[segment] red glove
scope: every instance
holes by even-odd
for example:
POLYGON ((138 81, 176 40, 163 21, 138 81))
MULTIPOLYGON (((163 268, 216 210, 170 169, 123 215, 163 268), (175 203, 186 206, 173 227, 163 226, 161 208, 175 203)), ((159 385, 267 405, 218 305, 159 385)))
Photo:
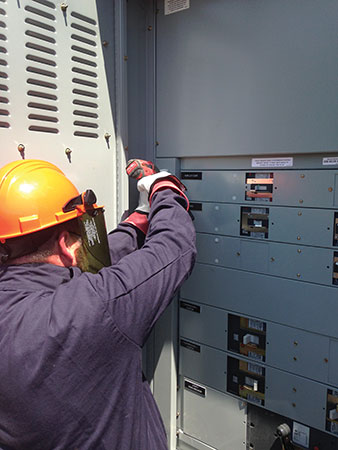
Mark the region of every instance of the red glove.
POLYGON ((126 169, 127 175, 138 180, 146 176, 152 175, 156 173, 160 172, 153 162, 140 159, 131 159, 133 160, 129 160, 126 169))

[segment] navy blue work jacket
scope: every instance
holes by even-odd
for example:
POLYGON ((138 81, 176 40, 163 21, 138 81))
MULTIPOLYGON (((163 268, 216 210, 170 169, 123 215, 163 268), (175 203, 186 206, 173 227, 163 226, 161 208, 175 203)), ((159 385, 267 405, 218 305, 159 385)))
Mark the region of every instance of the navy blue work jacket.
POLYGON ((142 377, 142 347, 152 327, 171 300, 175 292, 191 272, 195 256, 195 235, 191 220, 185 209, 185 200, 170 189, 154 193, 149 219, 150 225, 144 244, 139 250, 136 228, 123 222, 109 237, 113 264, 96 274, 83 273, 76 267, 66 268, 48 264, 25 264, 0 268, 0 442, 18 450, 163 450, 167 448, 165 430, 148 384, 142 377))

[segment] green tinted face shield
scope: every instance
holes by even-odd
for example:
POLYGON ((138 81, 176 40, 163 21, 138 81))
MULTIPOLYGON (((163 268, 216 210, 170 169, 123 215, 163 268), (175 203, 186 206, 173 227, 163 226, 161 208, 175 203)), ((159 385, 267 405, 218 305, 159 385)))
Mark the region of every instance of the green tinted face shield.
POLYGON ((92 190, 87 190, 86 192, 72 199, 64 206, 63 211, 68 212, 76 208, 82 214, 77 218, 79 226, 82 244, 78 251, 77 255, 78 265, 82 271, 96 273, 103 268, 111 265, 109 249, 103 208, 96 205, 96 196, 92 190))

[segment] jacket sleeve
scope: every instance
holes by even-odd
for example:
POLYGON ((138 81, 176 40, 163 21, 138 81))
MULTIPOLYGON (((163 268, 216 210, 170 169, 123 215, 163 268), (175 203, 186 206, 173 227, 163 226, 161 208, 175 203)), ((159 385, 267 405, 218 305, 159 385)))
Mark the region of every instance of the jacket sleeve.
POLYGON ((131 253, 140 248, 144 243, 145 238, 145 234, 139 229, 131 224, 126 222, 121 222, 117 227, 117 228, 108 234, 108 240, 110 253, 111 263, 113 265, 117 263, 121 258, 131 253))
POLYGON ((87 274, 96 292, 105 303, 107 309, 116 325, 123 334, 138 345, 142 346, 153 325, 170 302, 178 288, 189 275, 192 269, 196 255, 195 240, 195 231, 189 214, 186 210, 186 200, 176 192, 166 189, 155 193, 153 197, 149 217, 149 228, 145 243, 142 248, 122 258, 118 264, 103 269, 96 275, 87 274))

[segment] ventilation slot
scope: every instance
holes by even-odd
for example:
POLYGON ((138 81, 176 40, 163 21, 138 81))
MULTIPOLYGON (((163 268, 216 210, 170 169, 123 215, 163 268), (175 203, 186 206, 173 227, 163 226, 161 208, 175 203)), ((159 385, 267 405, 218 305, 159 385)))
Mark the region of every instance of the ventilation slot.
POLYGON ((6 28, 6 24, 2 21, 0 21, 0 27, 2 28, 6 28))
POLYGON ((26 18, 24 22, 28 24, 48 31, 55 32, 56 30, 53 26, 44 23, 30 18, 26 18))
POLYGON ((95 46, 97 45, 95 41, 91 40, 79 35, 73 34, 71 36, 72 40, 73 39, 89 45, 97 47, 95 46))
POLYGON ((5 16, 6 15, 6 11, 4 9, 0 8, 0 15, 4 15, 5 16))
POLYGON ((27 93, 27 95, 35 97, 42 98, 50 100, 54 100, 55 101, 57 100, 57 96, 55 95, 40 91, 36 91, 30 90, 27 93))
POLYGON ((94 92, 81 90, 79 89, 73 89, 72 93, 73 92, 75 94, 89 97, 93 98, 97 98, 99 96, 94 92))
POLYGON ((73 22, 71 25, 71 27, 78 30, 93 36, 96 36, 96 31, 87 27, 81 25, 73 22))
MULTIPOLYGON (((26 43, 26 47, 31 49, 45 53, 52 55, 56 55, 56 51, 54 49, 39 45, 34 43, 28 42, 26 43)), ((0 48, 0 53, 1 51, 1 46, 0 48)))
POLYGON ((98 114, 87 111, 78 110, 74 110, 73 114, 77 116, 89 117, 90 118, 98 118, 98 114))
POLYGON ((43 64, 55 67, 56 65, 55 61, 37 56, 31 54, 27 54, 29 55, 26 55, 26 59, 28 60, 37 62, 43 64))
POLYGON ((8 65, 7 61, 6 61, 2 59, 0 59, 0 66, 7 66, 8 65))
POLYGON ((55 21, 55 16, 40 9, 29 6, 27 6, 26 5, 25 10, 31 13, 45 18, 50 20, 55 21))
POLYGON ((83 21, 87 23, 92 25, 96 25, 96 21, 93 19, 83 15, 76 12, 72 12, 71 15, 73 17, 83 21))
POLYGON ((53 83, 48 82, 41 80, 29 78, 27 81, 28 84, 31 84, 40 86, 52 89, 57 89, 57 85, 53 83))
POLYGON ((7 49, 5 47, 1 47, 0 45, 0 53, 7 53, 7 49))
POLYGON ((0 91, 8 91, 8 87, 6 85, 0 84, 0 91))
POLYGON ((90 102, 80 100, 76 99, 73 102, 73 104, 86 107, 93 108, 98 108, 98 104, 90 102))
POLYGON ((29 72, 35 73, 38 74, 49 77, 56 78, 57 76, 55 72, 52 72, 35 67, 31 66, 30 66, 25 69, 29 72))
POLYGON ((29 102, 28 105, 28 107, 38 109, 49 111, 53 111, 56 112, 58 111, 58 108, 56 106, 40 103, 33 102, 29 102))
POLYGON ((58 118, 50 116, 41 115, 35 114, 29 114, 28 118, 32 120, 37 120, 41 121, 57 123, 58 122, 58 118))
POLYGON ((9 122, 2 119, 5 117, 8 117, 10 115, 9 111, 4 109, 0 109, 0 128, 9 128, 10 126, 9 122))
POLYGON ((0 96, 0 103, 6 104, 10 103, 9 102, 8 98, 0 96))
MULTIPOLYGON (((32 30, 28 30, 24 33, 28 36, 45 41, 51 43, 55 44, 56 43, 55 39, 49 36, 45 35, 36 32, 30 31, 32 30)), ((0 38, 1 40, 1 36, 0 34, 0 38)))
POLYGON ((75 136, 82 137, 93 138, 97 138, 99 137, 97 133, 92 133, 81 131, 75 131, 74 134, 75 136))
POLYGON ((73 72, 92 77, 95 77, 96 79, 97 75, 96 72, 89 71, 78 67, 73 67, 72 70, 73 72))
POLYGON ((97 129, 98 128, 98 124, 96 123, 81 121, 74 121, 74 125, 77 126, 79 126, 87 128, 93 128, 97 129))
POLYGON ((7 38, 4 34, 0 33, 0 40, 7 41, 7 38))
POLYGON ((4 72, 0 72, 0 78, 5 79, 9 78, 8 77, 8 74, 4 72))
POLYGON ((96 88, 98 87, 97 83, 82 79, 77 78, 73 78, 73 83, 74 83, 87 86, 96 88))
POLYGON ((80 58, 76 56, 73 56, 72 59, 72 61, 87 65, 93 67, 97 67, 97 65, 95 61, 87 60, 89 59, 80 58))
POLYGON ((28 127, 29 131, 43 132, 47 133, 51 133, 55 134, 59 133, 59 130, 56 128, 47 127, 41 126, 32 126, 34 125, 28 127))
POLYGON ((38 3, 44 6, 48 7, 52 9, 55 9, 56 8, 54 3, 51 2, 47 0, 32 0, 33 2, 38 3))
POLYGON ((87 55, 95 57, 97 56, 96 52, 93 51, 85 48, 83 47, 81 47, 74 45, 70 48, 73 50, 87 55))

